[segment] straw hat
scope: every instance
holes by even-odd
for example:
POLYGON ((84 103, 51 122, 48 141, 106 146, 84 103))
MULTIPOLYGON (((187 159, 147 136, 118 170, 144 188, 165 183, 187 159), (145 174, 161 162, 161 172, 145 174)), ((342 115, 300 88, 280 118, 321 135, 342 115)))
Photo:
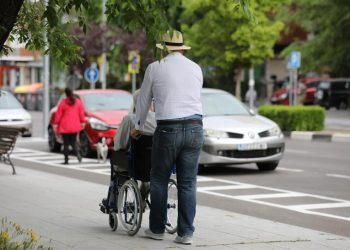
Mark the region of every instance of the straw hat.
MULTIPOLYGON (((183 37, 181 32, 177 31, 173 31, 173 35, 174 36, 170 37, 171 32, 169 31, 163 35, 163 41, 166 46, 167 49, 171 51, 174 50, 188 50, 192 48, 188 46, 187 46, 183 44, 183 37)), ((156 47, 160 49, 164 49, 164 47, 162 43, 158 43, 157 45, 156 43, 156 47)))

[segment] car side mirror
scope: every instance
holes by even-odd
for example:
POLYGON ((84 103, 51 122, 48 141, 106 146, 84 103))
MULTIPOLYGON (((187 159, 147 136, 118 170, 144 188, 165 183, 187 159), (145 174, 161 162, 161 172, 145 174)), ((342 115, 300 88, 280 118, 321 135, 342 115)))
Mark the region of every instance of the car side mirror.
POLYGON ((256 116, 256 113, 253 109, 249 109, 249 113, 254 116, 255 114, 256 116))

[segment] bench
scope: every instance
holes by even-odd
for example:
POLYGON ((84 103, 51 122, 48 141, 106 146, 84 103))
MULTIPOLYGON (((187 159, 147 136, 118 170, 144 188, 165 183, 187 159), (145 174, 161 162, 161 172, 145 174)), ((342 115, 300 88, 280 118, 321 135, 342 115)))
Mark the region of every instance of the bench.
POLYGON ((12 127, 0 126, 0 162, 11 165, 13 172, 13 174, 16 174, 15 168, 10 158, 10 156, 15 146, 16 141, 19 134, 24 132, 25 128, 16 128, 12 127))

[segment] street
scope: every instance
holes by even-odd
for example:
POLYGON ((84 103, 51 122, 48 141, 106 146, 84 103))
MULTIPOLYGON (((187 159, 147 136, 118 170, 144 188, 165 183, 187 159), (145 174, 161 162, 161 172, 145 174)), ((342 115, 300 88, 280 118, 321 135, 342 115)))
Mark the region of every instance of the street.
MULTIPOLYGON (((276 171, 270 172, 259 172, 254 164, 221 167, 217 166, 206 169, 198 178, 198 203, 205 206, 212 207, 265 219, 350 237, 350 194, 349 143, 343 143, 316 141, 303 141, 287 139, 284 157, 276 171)), ((50 153, 46 141, 38 137, 31 138, 20 138, 12 157, 16 165, 40 170, 102 184, 108 185, 110 171, 108 162, 99 164, 96 159, 83 159, 83 164, 78 164, 77 160, 73 157, 69 166, 62 165, 63 155, 50 153)))

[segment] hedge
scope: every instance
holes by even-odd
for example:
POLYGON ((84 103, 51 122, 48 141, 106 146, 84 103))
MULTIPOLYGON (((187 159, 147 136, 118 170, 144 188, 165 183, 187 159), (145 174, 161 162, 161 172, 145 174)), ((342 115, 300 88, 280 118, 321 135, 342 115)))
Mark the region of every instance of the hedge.
POLYGON ((275 122, 280 126, 281 130, 286 132, 295 131, 318 131, 323 130, 324 126, 325 116, 325 111, 323 107, 317 106, 293 106, 271 105, 263 105, 258 108, 258 113, 263 116, 267 117, 275 122))

